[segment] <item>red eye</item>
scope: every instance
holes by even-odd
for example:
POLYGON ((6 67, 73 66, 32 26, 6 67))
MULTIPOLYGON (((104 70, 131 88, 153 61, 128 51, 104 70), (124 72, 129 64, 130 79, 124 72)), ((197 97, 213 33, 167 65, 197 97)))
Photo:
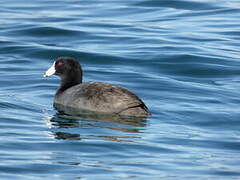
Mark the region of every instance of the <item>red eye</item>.
POLYGON ((56 63, 57 64, 55 65, 59 67, 63 65, 63 63, 59 61, 56 63))

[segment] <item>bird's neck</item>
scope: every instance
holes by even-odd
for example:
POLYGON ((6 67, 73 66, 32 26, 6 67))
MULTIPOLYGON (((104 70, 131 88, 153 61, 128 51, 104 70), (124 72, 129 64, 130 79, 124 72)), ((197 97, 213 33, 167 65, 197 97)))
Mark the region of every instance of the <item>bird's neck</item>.
POLYGON ((61 77, 61 81, 60 86, 57 91, 56 95, 57 95, 74 86, 78 84, 82 83, 82 74, 80 73, 75 73, 77 72, 69 74, 66 76, 61 77))

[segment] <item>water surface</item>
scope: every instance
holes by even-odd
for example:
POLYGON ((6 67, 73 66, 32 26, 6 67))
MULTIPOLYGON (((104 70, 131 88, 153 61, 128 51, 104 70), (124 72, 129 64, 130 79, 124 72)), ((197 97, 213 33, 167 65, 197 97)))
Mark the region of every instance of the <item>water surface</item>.
POLYGON ((240 144, 239 138, 240 70, 239 53, 240 27, 239 22, 240 2, 236 0, 205 1, 195 0, 144 0, 124 1, 108 0, 76 1, 72 0, 53 1, 39 0, 33 1, 12 0, 1 3, 0 12, 1 19, 0 34, 0 128, 0 179, 124 179, 215 179, 222 180, 239 179, 240 175, 239 160, 240 144), (57 56, 72 56, 79 59, 84 69, 84 81, 101 81, 125 87, 134 92, 143 99, 153 115, 145 119, 127 118, 123 119, 101 116, 90 117, 86 116, 75 117, 59 114, 52 106, 53 97, 59 82, 58 77, 43 78, 42 74, 57 56))

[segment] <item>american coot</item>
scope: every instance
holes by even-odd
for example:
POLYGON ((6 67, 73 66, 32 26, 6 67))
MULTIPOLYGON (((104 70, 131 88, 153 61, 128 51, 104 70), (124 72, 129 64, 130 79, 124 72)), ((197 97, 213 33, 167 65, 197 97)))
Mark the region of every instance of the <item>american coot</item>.
POLYGON ((54 107, 59 110, 59 107, 67 107, 81 110, 85 110, 110 114, 115 114, 131 116, 146 116, 150 115, 147 107, 142 100, 133 93, 126 89, 121 87, 105 83, 99 82, 86 82, 82 83, 82 70, 81 66, 77 60, 71 57, 58 57, 54 62, 52 66, 44 73, 44 77, 55 75, 60 76, 61 80, 61 83, 55 95, 54 102, 54 107))

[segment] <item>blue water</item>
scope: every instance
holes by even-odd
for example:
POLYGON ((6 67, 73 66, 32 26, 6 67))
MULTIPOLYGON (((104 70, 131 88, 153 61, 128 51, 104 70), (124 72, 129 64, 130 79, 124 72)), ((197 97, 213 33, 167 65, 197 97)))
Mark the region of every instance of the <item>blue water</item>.
POLYGON ((240 0, 210 0, 206 1, 196 0, 101 0, 81 1, 67 0, 57 1, 37 0, 33 1, 19 0, 1 1, 0 12, 0 131, 0 179, 89 179, 93 180, 124 179, 161 179, 165 180, 180 179, 207 179, 228 180, 240 178, 240 163, 239 159, 240 147, 240 25, 240 0), (52 106, 53 97, 60 80, 56 77, 43 78, 42 74, 58 56, 72 56, 79 59, 84 69, 84 81, 101 81, 126 87, 143 99, 153 115, 143 120, 132 118, 122 120, 104 117, 89 118, 60 115, 52 106))

